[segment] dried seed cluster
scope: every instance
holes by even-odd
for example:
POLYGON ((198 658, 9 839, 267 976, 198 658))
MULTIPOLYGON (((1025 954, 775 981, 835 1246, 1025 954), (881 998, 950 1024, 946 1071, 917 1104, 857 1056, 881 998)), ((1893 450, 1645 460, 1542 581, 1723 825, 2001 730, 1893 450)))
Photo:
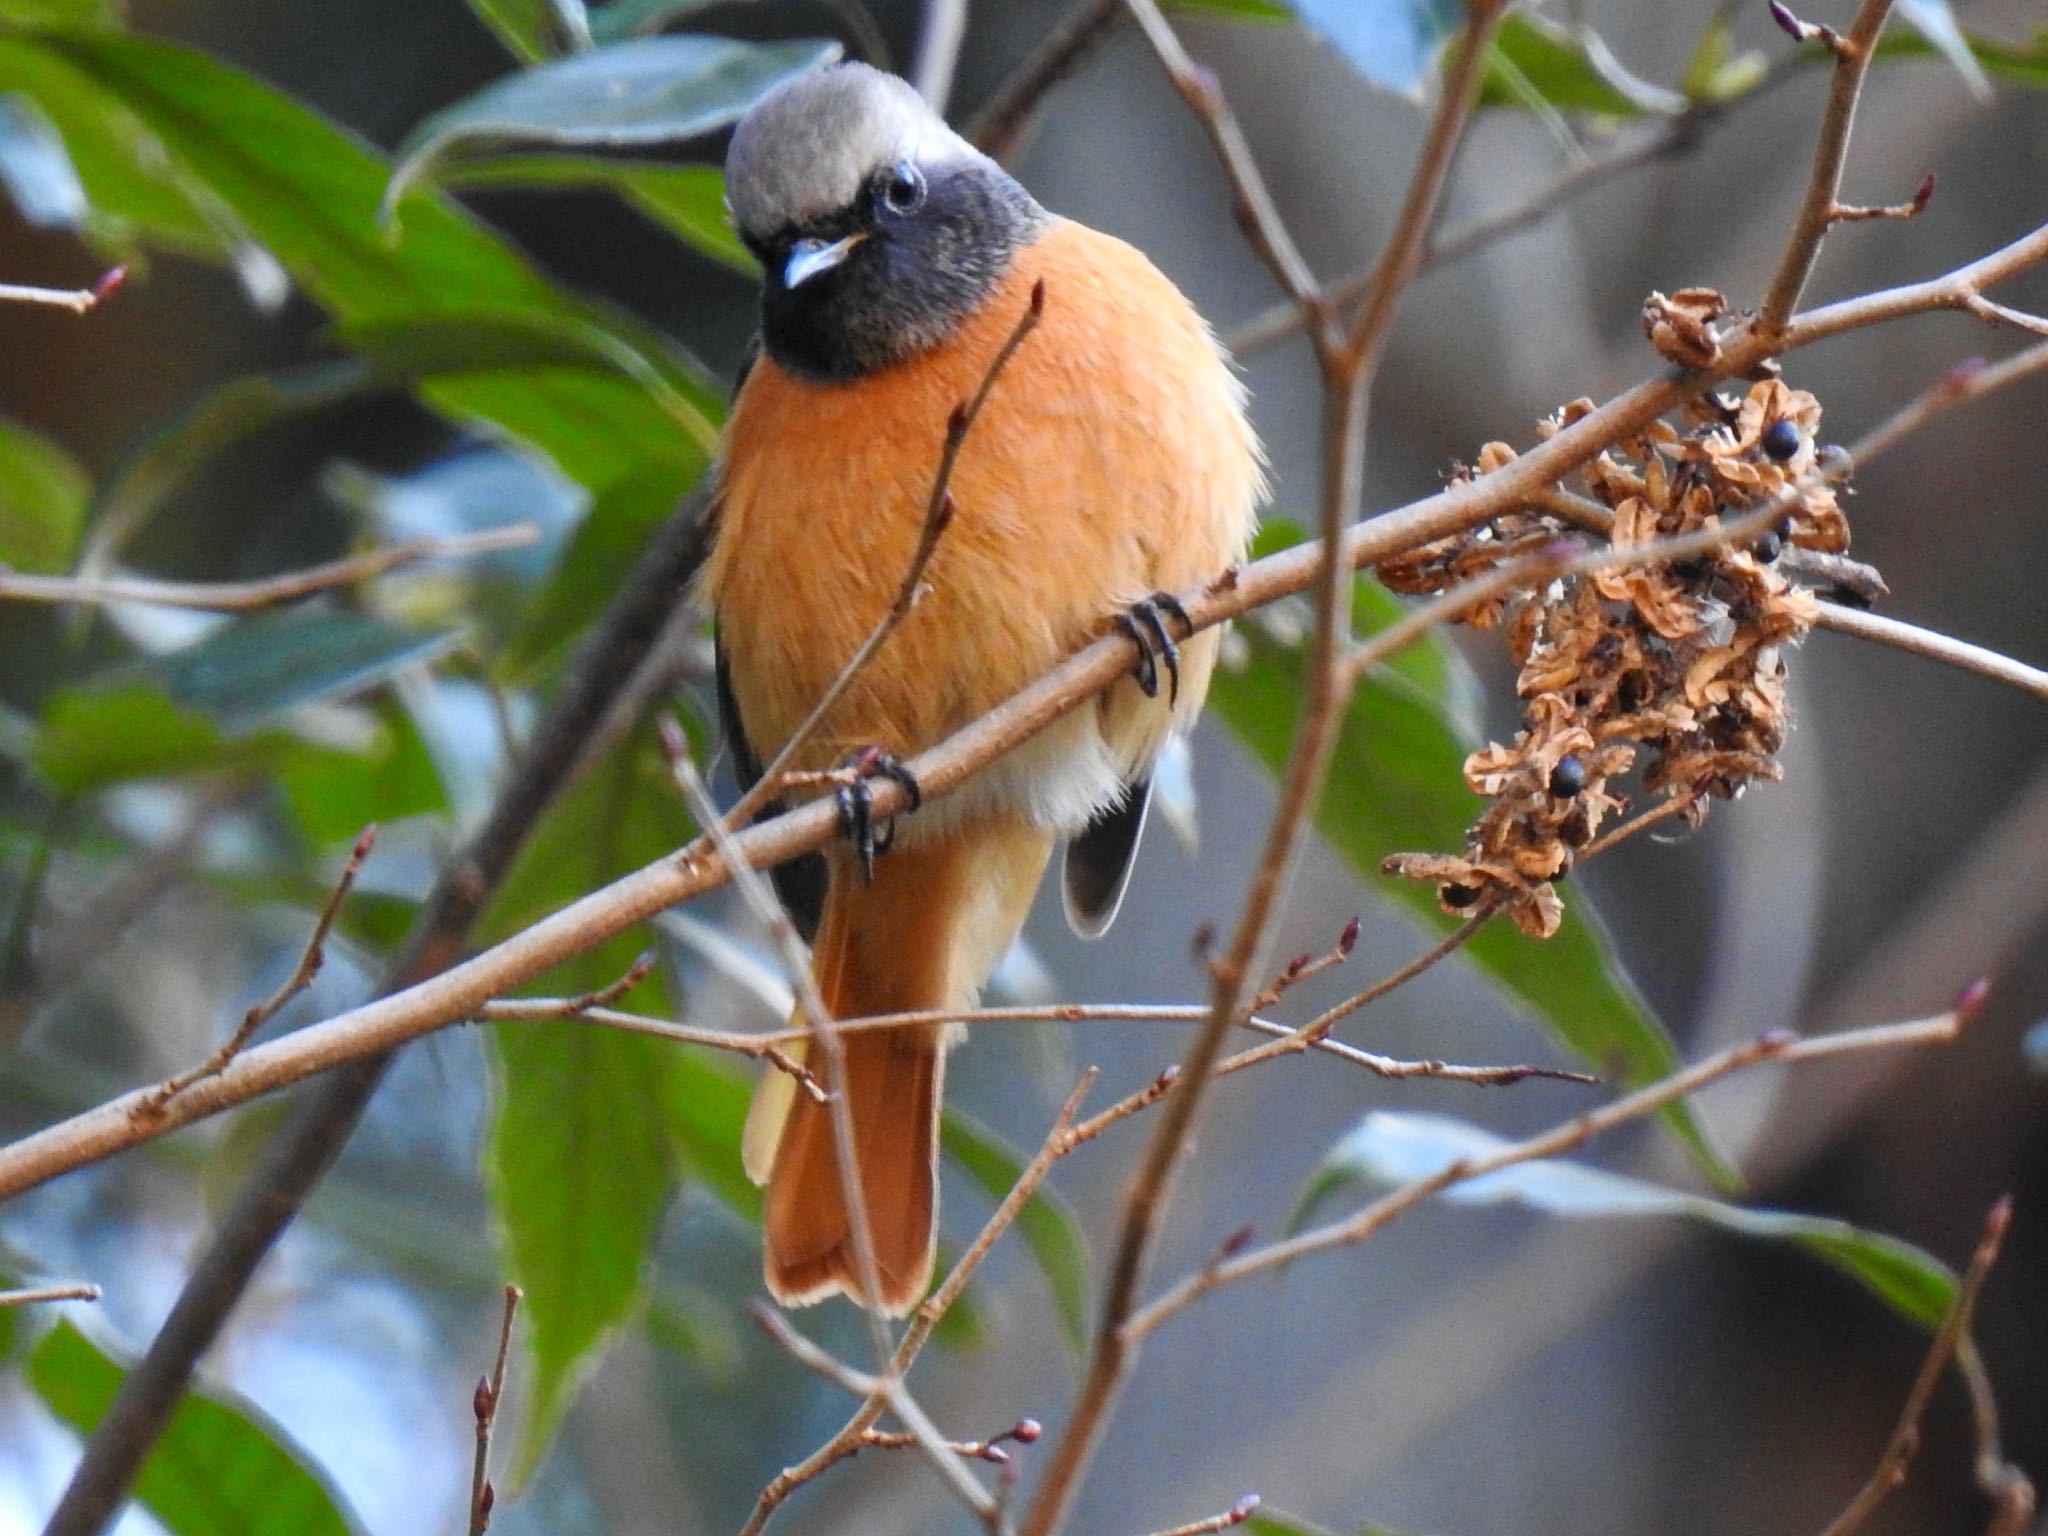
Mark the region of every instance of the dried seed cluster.
MULTIPOLYGON (((1604 523, 1617 549, 1720 525, 1797 488, 1787 517, 1745 548, 1726 547, 1689 560, 1631 565, 1506 592, 1466 616, 1475 628, 1504 628, 1526 708, 1513 744, 1492 743, 1466 759, 1465 780, 1492 803, 1470 829, 1462 856, 1408 852, 1385 860, 1386 872, 1435 883, 1444 908, 1461 912, 1486 899, 1533 936, 1547 937, 1559 927, 1563 909, 1554 884, 1632 798, 1616 782, 1633 773, 1639 794, 1682 802, 1684 818, 1697 825, 1709 796, 1733 797, 1754 779, 1775 779, 1786 728, 1784 647, 1803 636, 1816 617, 1815 599, 1777 567, 1785 544, 1836 555, 1848 546, 1848 525, 1831 484, 1815 471, 1820 407, 1812 395, 1768 379, 1738 401, 1708 394, 1691 408, 1683 430, 1663 421, 1591 462, 1578 475, 1592 498, 1570 522, 1556 512, 1524 507, 1477 529, 1406 552, 1377 568, 1382 581, 1399 594, 1434 594, 1555 543, 1570 527, 1604 523)), ((1516 457, 1509 445, 1490 442, 1461 479, 1489 473, 1516 457)), ((1585 399, 1567 406, 1540 429, 1545 438, 1593 410, 1585 399)))

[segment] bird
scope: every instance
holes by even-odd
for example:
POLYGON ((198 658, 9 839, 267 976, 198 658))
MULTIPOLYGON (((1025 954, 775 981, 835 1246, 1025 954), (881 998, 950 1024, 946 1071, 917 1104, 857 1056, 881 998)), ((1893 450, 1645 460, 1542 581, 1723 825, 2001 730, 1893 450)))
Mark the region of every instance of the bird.
MULTIPOLYGON (((897 596, 921 539, 948 423, 985 382, 990 386, 949 477, 952 514, 928 561, 922 594, 793 755, 811 783, 836 772, 847 831, 816 863, 781 867, 777 886, 810 941, 814 991, 833 1018, 968 1010, 1021 928, 1056 846, 1064 842, 1065 913, 1084 937, 1104 932, 1124 896, 1160 750, 1198 714, 1218 652, 1215 630, 1191 634, 1173 593, 1219 578, 1245 555, 1265 490, 1264 461, 1240 378, 1208 326, 1174 284, 1131 244, 1046 211, 1016 179, 954 132, 903 79, 847 61, 778 84, 734 128, 724 169, 729 218, 763 270, 758 348, 735 393, 716 470, 715 529, 697 593, 713 620, 720 715, 737 779, 750 786, 813 710, 897 596), (1130 674, 956 788, 880 831, 867 823, 862 773, 911 778, 900 764, 976 719, 1089 643, 1120 629, 1138 649, 1130 674), (1043 312, 998 377, 991 367, 1035 303, 1043 312)), ((921 1023, 843 1034, 839 1082, 812 1056, 814 1083, 845 1101, 875 1283, 870 1293, 842 1186, 831 1109, 786 1071, 765 1071, 742 1136, 747 1173, 764 1184, 764 1281, 779 1303, 805 1305, 839 1293, 891 1316, 907 1314, 928 1288, 934 1264, 940 1098, 954 1027, 921 1023)))

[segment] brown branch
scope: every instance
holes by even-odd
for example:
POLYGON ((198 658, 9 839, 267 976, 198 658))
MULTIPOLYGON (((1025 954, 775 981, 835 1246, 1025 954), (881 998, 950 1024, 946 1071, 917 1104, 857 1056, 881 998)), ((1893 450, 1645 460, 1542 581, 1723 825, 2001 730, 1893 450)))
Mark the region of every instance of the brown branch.
POLYGON ((1269 1245, 1227 1257, 1175 1284, 1130 1317, 1126 1330, 1139 1340, 1203 1295, 1258 1274, 1276 1270, 1308 1255, 1363 1242, 1441 1190, 1511 1166, 1568 1152, 1616 1126, 1645 1117, 1723 1077, 1765 1063, 1792 1063, 1861 1051, 1950 1042, 1958 1036, 1982 993, 1974 988, 1958 1006, 1932 1018, 1807 1038, 1778 1030, 1716 1054, 1600 1108, 1481 1157, 1461 1158, 1436 1172, 1395 1189, 1349 1217, 1316 1227, 1269 1245))
POLYGON ((116 266, 105 273, 90 287, 79 289, 60 289, 0 283, 0 303, 15 303, 64 308, 76 314, 86 313, 110 297, 124 285, 129 272, 125 266, 116 266))
POLYGON ((1825 1528, 1822 1536, 1852 1536, 1896 1488, 1903 1484, 1920 1444, 1920 1421, 1952 1357, 1968 1335, 1974 1305, 1996 1259, 2011 1221, 2012 1203, 2008 1195, 1993 1204, 1977 1248, 1927 1352, 1896 1425, 1872 1474, 1846 1507, 1825 1528))
POLYGON ((922 594, 925 573, 956 510, 949 486, 964 444, 1004 369, 1043 317, 1047 288, 1042 278, 1035 284, 1025 311, 989 363, 971 399, 956 405, 950 415, 916 547, 893 601, 796 729, 782 744, 754 783, 724 815, 722 825, 729 828, 743 825, 780 792, 791 765, 863 669, 909 613, 922 594))
POLYGON ((119 577, 100 578, 23 574, 0 568, 0 600, 53 604, 103 604, 126 603, 220 612, 250 612, 287 604, 318 593, 376 577, 398 568, 428 560, 462 557, 528 547, 538 540, 542 531, 534 523, 522 522, 465 535, 411 539, 294 572, 243 582, 185 582, 119 577))
MULTIPOLYGON (((665 857, 610 884, 465 961, 424 979, 408 966, 413 985, 245 1052, 222 1073, 183 1092, 147 1124, 132 1113, 141 1093, 131 1093, 0 1148, 0 1199, 290 1083, 344 1066, 461 1020, 547 969, 660 912, 730 881, 725 862, 707 851, 692 851, 685 857, 665 857)), ((1597 454, 1731 374, 1744 373, 1769 356, 1900 316, 1960 307, 1959 294, 2002 281, 2048 258, 2048 225, 1974 262, 1934 279, 1843 301, 1794 317, 1775 343, 1740 325, 1724 338, 1712 368, 1660 374, 1621 393, 1498 470, 1350 526, 1338 546, 1340 564, 1351 571, 1521 508, 1597 454)), ((971 775, 1128 674, 1130 641, 1116 634, 1088 644, 1028 687, 908 764, 930 800, 950 792, 971 775)), ((1323 544, 1309 540, 1177 595, 1197 631, 1304 590, 1318 579, 1323 544)), ((734 853, 761 869, 821 847, 838 834, 833 806, 812 802, 734 835, 734 853)), ((663 572, 661 588, 632 610, 650 620, 669 618, 679 578, 663 572)), ((467 900, 480 891, 474 859, 465 857, 449 869, 450 890, 467 900)), ((886 779, 874 785, 873 812, 884 817, 907 808, 903 789, 886 779)), ((492 828, 493 867, 510 825, 527 825, 509 810, 492 828)), ((434 969, 446 964, 454 946, 440 939, 434 969)), ((610 648, 592 644, 592 663, 610 648)))
POLYGON ((471 1402, 476 1426, 468 1536, 486 1536, 495 1502, 495 1490, 489 1476, 490 1445, 497 1412, 502 1401, 515 1314, 523 1293, 520 1287, 508 1284, 504 1287, 502 1316, 493 1365, 488 1375, 479 1379, 471 1402))
POLYGON ((1212 967, 1212 1011, 1191 1040, 1181 1071, 1164 1083, 1165 1105, 1132 1182, 1109 1265, 1100 1320, 1073 1407, 1023 1522, 1024 1536, 1053 1536, 1063 1525, 1133 1358, 1133 1342, 1124 1329, 1172 1192, 1173 1176, 1260 955, 1334 750, 1339 720, 1353 681, 1343 662, 1350 647, 1350 575, 1340 552, 1363 488, 1365 427, 1372 386, 1393 314, 1414 270, 1463 127, 1475 102, 1485 53, 1504 10, 1501 0, 1475 0, 1446 72, 1440 102, 1365 310, 1346 336, 1287 233, 1214 80, 1197 74, 1151 0, 1130 0, 1131 10, 1187 100, 1201 118, 1240 197, 1255 244, 1301 308, 1321 363, 1324 392, 1321 540, 1313 571, 1315 623, 1302 716, 1265 844, 1229 948, 1212 967))
MULTIPOLYGON (((1846 36, 1817 29, 1836 55, 1833 77, 1823 115, 1807 190, 1792 234, 1759 311, 1755 325, 1765 335, 1781 334, 1797 305, 1826 234, 1843 213, 1839 197, 1841 175, 1865 73, 1891 6, 1891 0, 1864 0, 1846 36)), ((1793 19, 1777 0, 1771 6, 1781 25, 1793 19)))
POLYGON ((966 137, 996 161, 1006 160, 1019 148, 1043 101, 1053 88, 1076 72, 1112 34, 1123 0, 1086 0, 1057 26, 980 111, 966 137))
POLYGON ((310 987, 324 965, 326 940, 375 842, 377 829, 374 824, 363 828, 324 903, 292 974, 267 998, 249 1008, 229 1039, 203 1064, 165 1080, 144 1099, 137 1112, 144 1115, 161 1114, 167 1102, 197 1082, 218 1075, 240 1054, 256 1031, 288 1003, 310 987))
POLYGON ((98 1301, 102 1295, 101 1287, 92 1283, 69 1283, 0 1291, 0 1310, 29 1305, 66 1301, 98 1301))

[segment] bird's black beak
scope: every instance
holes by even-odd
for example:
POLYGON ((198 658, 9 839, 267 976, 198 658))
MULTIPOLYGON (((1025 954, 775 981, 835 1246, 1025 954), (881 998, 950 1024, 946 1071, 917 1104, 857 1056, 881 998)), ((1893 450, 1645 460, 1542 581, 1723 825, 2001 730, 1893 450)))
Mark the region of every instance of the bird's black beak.
POLYGON ((842 264, 866 236, 857 232, 830 243, 816 238, 804 238, 795 242, 784 265, 783 279, 786 289, 794 290, 803 283, 842 264))

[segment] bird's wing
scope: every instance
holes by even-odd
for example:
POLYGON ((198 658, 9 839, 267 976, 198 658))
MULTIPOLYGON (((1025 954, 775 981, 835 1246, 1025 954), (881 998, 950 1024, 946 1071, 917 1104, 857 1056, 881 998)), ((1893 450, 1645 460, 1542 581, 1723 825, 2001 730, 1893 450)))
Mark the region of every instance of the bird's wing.
POLYGON ((1063 868, 1064 913, 1075 934, 1088 939, 1100 938, 1114 922, 1128 886, 1149 807, 1151 786, 1148 776, 1131 781, 1117 800, 1102 810, 1067 844, 1063 868))

